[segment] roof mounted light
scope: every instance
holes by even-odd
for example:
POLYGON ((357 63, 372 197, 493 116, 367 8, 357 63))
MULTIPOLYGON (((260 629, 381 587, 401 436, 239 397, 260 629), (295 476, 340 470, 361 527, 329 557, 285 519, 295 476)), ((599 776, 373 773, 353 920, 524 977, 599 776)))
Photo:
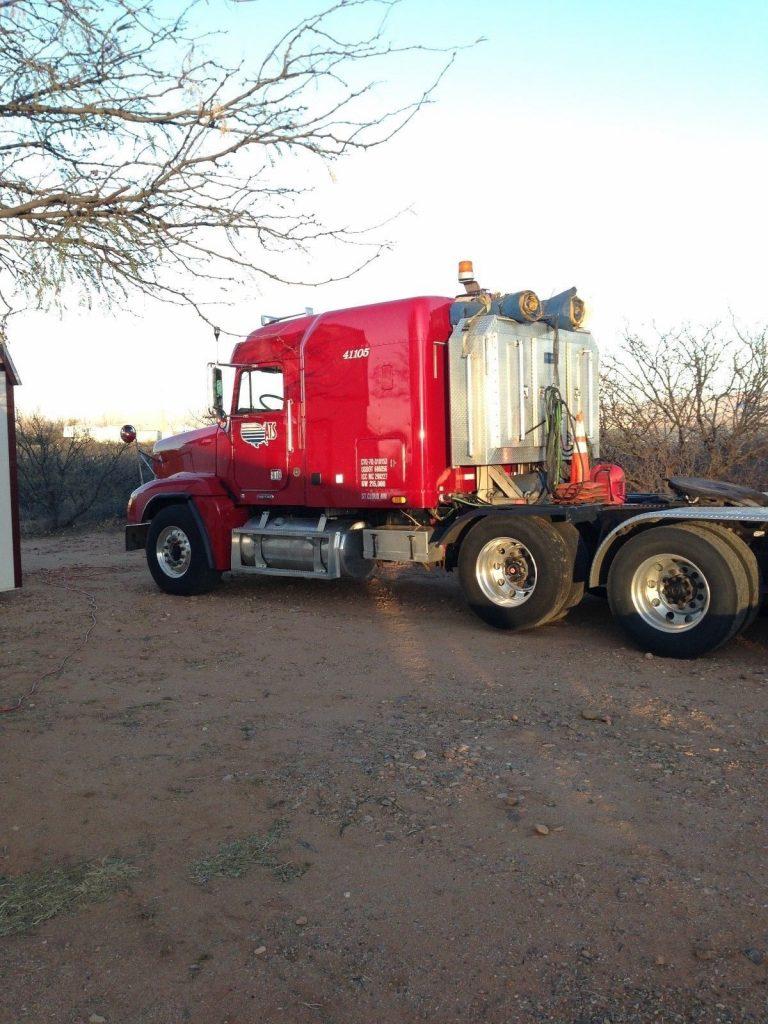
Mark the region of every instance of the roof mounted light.
POLYGON ((481 290, 476 280, 472 261, 467 260, 465 261, 460 261, 458 265, 458 282, 464 285, 466 293, 471 294, 476 294, 481 290))

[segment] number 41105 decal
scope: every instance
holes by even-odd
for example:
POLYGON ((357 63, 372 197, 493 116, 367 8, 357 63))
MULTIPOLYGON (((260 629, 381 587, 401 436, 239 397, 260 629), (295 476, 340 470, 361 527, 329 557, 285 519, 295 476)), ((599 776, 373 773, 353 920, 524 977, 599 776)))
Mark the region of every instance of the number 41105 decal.
POLYGON ((370 351, 370 347, 365 347, 366 348, 349 349, 344 352, 342 358, 346 360, 353 359, 368 358, 370 351))

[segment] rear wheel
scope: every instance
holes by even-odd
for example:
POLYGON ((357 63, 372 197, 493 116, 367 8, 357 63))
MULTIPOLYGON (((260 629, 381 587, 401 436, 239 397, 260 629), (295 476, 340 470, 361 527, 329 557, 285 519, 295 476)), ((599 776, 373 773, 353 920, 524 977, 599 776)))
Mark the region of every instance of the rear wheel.
POLYGON ((749 590, 749 601, 744 622, 738 629, 744 630, 753 624, 760 611, 762 599, 760 572, 755 554, 746 542, 735 532, 722 524, 702 521, 698 521, 694 526, 686 526, 686 528, 712 534, 718 537, 730 547, 736 555, 744 568, 747 578, 749 590))
POLYGON ((188 505, 176 504, 163 509, 153 518, 148 531, 146 551, 148 566, 155 581, 162 590, 175 595, 188 595, 204 593, 212 589, 220 581, 221 573, 210 567, 202 533, 195 516, 188 505))
POLYGON ((567 543, 549 521, 536 517, 494 515, 484 518, 470 530, 460 549, 458 563, 460 582, 470 607, 481 619, 498 628, 511 629, 533 628, 546 622, 561 610, 569 596, 574 575, 567 543))
POLYGON ((716 649, 732 637, 743 626, 749 606, 749 586, 746 573, 738 557, 726 542, 710 532, 686 525, 653 528, 629 540, 617 553, 608 576, 608 598, 614 618, 642 648, 662 656, 678 658, 696 657, 716 649))

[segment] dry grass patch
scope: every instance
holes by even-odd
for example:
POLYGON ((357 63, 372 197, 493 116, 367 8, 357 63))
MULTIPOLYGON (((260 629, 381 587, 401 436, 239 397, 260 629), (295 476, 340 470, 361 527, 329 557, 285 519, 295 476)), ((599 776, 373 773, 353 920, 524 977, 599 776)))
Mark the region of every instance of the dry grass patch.
POLYGON ((239 878, 255 865, 269 869, 276 877, 285 882, 290 881, 303 875, 309 867, 308 863, 294 864, 280 860, 274 849, 286 832, 286 822, 276 821, 264 835, 253 834, 221 844, 215 853, 199 859, 192 864, 191 869, 192 879, 202 886, 214 878, 239 878))
POLYGON ((129 879, 136 874, 136 869, 123 860, 116 858, 109 858, 99 861, 82 863, 69 867, 48 868, 11 878, 0 876, 0 937, 28 931, 59 914, 85 904, 102 902, 126 885, 129 879))

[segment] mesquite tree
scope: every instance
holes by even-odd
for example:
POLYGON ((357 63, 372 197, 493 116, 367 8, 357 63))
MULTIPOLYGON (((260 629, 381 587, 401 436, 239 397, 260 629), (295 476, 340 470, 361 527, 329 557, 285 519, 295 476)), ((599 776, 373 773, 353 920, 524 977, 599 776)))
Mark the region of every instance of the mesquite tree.
POLYGON ((662 487, 669 475, 698 476, 741 483, 764 490, 768 488, 768 329, 745 329, 735 322, 728 329, 715 325, 698 331, 689 328, 657 333, 654 338, 628 332, 620 349, 604 361, 601 389, 602 456, 622 463, 632 486, 651 491, 662 487))
POLYGON ((119 442, 107 443, 95 441, 87 432, 71 429, 66 431, 64 422, 51 420, 39 413, 19 416, 17 423, 17 436, 20 506, 23 527, 31 532, 63 529, 82 521, 101 521, 122 513, 129 494, 137 482, 136 466, 126 445, 119 442))
POLYGON ((383 143, 401 129, 428 99, 454 54, 439 50, 431 84, 403 105, 386 106, 370 77, 382 60, 400 62, 404 53, 429 50, 419 46, 396 46, 387 40, 386 15, 397 0, 339 0, 326 10, 299 22, 257 59, 237 64, 217 58, 217 38, 194 31, 200 8, 193 2, 170 19, 149 0, 0 0, 0 297, 44 307, 77 290, 81 296, 111 298, 135 291, 202 309, 200 279, 224 287, 253 276, 290 283, 297 252, 307 255, 324 241, 349 243, 346 261, 337 252, 335 272, 303 283, 321 283, 347 276, 379 254, 380 242, 360 250, 361 238, 348 224, 328 223, 312 209, 302 186, 291 184, 290 162, 299 155, 329 160, 383 143))

